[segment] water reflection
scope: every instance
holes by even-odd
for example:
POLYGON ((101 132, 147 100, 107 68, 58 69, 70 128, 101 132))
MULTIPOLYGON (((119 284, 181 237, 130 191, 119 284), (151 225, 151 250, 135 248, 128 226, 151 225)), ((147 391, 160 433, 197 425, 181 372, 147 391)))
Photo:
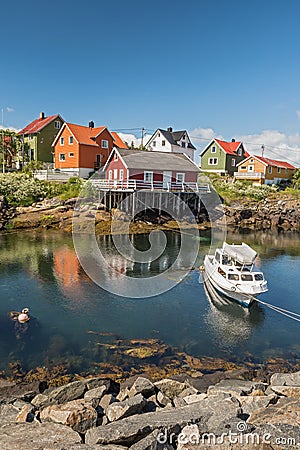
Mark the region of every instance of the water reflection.
POLYGON ((219 342, 219 344, 223 349, 230 350, 241 345, 242 343, 247 341, 255 329, 261 326, 264 320, 264 310, 256 303, 249 308, 244 308, 233 301, 223 296, 215 290, 209 280, 206 280, 203 284, 204 290, 208 300, 210 308, 208 310, 205 319, 206 323, 210 328, 215 341, 219 342))

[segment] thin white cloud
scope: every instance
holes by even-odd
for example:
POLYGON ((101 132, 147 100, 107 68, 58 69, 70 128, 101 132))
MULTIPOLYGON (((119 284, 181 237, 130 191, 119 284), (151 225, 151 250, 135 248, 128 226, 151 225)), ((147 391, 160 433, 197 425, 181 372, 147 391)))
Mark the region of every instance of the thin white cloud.
MULTIPOLYGON (((133 134, 130 134, 118 132, 118 134, 124 142, 127 142, 129 146, 131 146, 132 141, 135 147, 139 147, 141 144, 141 137, 137 137, 133 134)), ((143 143, 144 145, 147 143, 151 136, 151 135, 146 134, 143 139, 143 143)))
POLYGON ((4 129, 5 130, 9 130, 14 132, 18 132, 20 130, 18 129, 17 129, 11 126, 4 126, 0 125, 0 130, 4 129))
POLYGON ((7 112, 14 112, 14 109, 12 107, 8 107, 6 108, 7 112))
POLYGON ((300 119, 300 110, 297 110, 296 113, 298 119, 300 119))
MULTIPOLYGON (((298 167, 300 164, 300 135, 299 133, 288 135, 277 130, 264 130, 260 133, 255 134, 237 135, 235 136, 236 140, 242 141, 245 147, 250 154, 262 155, 262 145, 264 145, 264 156, 273 159, 277 159, 287 161, 298 167)), ((224 137, 211 128, 196 128, 188 132, 194 145, 196 146, 200 153, 213 138, 224 139, 224 137)))

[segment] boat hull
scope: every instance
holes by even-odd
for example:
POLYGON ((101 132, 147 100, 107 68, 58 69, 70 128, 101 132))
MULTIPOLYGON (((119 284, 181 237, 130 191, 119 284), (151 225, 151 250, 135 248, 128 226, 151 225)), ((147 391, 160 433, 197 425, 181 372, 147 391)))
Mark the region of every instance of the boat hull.
POLYGON ((232 285, 224 280, 222 276, 218 274, 215 267, 211 263, 208 257, 206 255, 204 262, 204 267, 205 271, 204 273, 204 277, 208 278, 208 279, 217 292, 229 299, 234 301, 245 307, 249 308, 255 300, 255 296, 251 294, 251 295, 237 291, 234 285, 232 285), (226 282, 228 286, 224 286, 226 282))

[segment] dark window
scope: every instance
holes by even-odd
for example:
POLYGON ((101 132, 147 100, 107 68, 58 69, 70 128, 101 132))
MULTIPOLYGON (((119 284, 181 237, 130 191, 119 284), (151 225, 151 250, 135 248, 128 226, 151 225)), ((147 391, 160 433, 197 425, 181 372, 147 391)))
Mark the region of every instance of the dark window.
POLYGON ((253 279, 252 275, 248 274, 243 274, 242 272, 241 276, 241 280, 244 281, 253 281, 253 279))

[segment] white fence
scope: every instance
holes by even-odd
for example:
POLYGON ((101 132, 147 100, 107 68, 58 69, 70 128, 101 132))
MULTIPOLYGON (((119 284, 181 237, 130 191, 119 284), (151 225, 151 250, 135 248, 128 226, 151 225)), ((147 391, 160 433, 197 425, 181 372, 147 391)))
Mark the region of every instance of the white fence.
POLYGON ((55 181, 67 182, 70 178, 74 176, 78 176, 78 172, 63 172, 61 171, 57 172, 54 170, 38 170, 40 171, 35 171, 34 176, 34 178, 36 178, 40 180, 55 181))
POLYGON ((102 180, 92 179, 88 181, 90 181, 96 189, 107 191, 111 190, 116 191, 126 191, 145 190, 149 190, 154 191, 161 190, 169 192, 203 192, 210 193, 210 188, 209 184, 205 183, 173 182, 148 182, 140 180, 102 180))

